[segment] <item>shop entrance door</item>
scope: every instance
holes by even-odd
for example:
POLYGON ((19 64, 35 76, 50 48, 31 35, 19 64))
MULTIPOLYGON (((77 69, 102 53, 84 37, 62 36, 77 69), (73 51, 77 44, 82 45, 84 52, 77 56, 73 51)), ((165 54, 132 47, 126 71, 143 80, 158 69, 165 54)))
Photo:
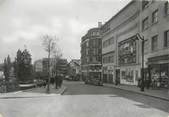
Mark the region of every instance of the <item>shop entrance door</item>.
POLYGON ((116 76, 115 83, 116 85, 120 84, 120 69, 116 69, 116 76))

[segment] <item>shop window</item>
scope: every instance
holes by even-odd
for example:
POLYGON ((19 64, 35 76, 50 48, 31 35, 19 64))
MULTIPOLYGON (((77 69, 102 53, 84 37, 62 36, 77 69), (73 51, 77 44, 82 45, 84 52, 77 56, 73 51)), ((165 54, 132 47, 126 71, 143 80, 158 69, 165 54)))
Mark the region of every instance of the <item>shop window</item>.
POLYGON ((167 31, 165 31, 164 34, 164 47, 168 47, 169 45, 169 30, 167 31))
POLYGON ((125 70, 127 71, 122 71, 122 75, 121 73, 122 77, 122 79, 126 81, 127 82, 133 82, 134 80, 133 70, 125 70))
POLYGON ((148 27, 149 22, 148 21, 148 17, 146 17, 142 22, 142 29, 143 31, 147 29, 148 27))
POLYGON ((152 45, 151 48, 152 46, 152 51, 154 51, 158 49, 158 35, 157 35, 153 37, 152 38, 152 45))
POLYGON ((158 22, 158 9, 156 10, 152 13, 152 22, 153 24, 158 22))
POLYGON ((137 82, 139 79, 138 72, 136 69, 135 74, 135 78, 137 82))
POLYGON ((165 2, 164 9, 165 15, 169 15, 169 2, 167 2, 169 1, 165 2))

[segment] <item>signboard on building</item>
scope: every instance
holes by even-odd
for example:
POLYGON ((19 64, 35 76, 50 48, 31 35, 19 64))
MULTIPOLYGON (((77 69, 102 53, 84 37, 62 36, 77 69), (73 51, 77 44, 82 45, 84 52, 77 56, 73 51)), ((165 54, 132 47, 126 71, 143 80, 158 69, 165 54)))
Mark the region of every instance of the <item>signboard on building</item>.
POLYGON ((118 47, 118 57, 119 65, 123 65, 136 63, 136 38, 138 37, 134 36, 130 38, 123 41, 119 42, 118 47))

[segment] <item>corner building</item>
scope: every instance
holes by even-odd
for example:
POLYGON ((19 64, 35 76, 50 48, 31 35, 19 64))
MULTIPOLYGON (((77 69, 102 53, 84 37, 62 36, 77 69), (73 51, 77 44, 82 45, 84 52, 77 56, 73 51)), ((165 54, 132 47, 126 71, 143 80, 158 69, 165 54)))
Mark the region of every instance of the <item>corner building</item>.
POLYGON ((145 41, 144 48, 144 52, 145 80, 153 81, 156 76, 159 80, 161 87, 168 87, 169 75, 169 5, 168 1, 163 1, 147 0, 137 1, 133 0, 129 3, 114 16, 107 22, 103 25, 101 29, 102 35, 102 55, 103 69, 102 76, 105 81, 111 82, 115 83, 116 82, 123 84, 136 85, 138 84, 138 79, 141 78, 141 70, 142 58, 141 60, 142 54, 142 49, 141 40, 138 39, 136 35, 138 32, 142 36, 144 36, 145 41), (108 62, 105 62, 107 56, 111 53, 113 56, 113 60, 107 59, 108 62), (111 73, 113 77, 109 77, 111 73), (112 39, 114 41, 107 41, 112 39), (111 67, 111 72, 109 71, 111 67))
POLYGON ((82 37, 81 42, 81 65, 82 79, 85 80, 90 79, 88 80, 96 79, 100 80, 101 78, 101 68, 102 70, 101 59, 102 61, 101 52, 102 51, 101 48, 102 48, 100 31, 100 24, 98 28, 93 28, 88 31, 86 35, 82 37))

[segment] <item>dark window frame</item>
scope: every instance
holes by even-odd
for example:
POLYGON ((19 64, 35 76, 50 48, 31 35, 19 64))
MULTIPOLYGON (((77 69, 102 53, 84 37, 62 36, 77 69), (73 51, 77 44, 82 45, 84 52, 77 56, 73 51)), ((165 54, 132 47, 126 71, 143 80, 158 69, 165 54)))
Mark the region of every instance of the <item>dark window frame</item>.
POLYGON ((151 50, 154 51, 158 50, 158 35, 156 35, 152 37, 151 42, 151 50))
POLYGON ((142 3, 142 10, 143 10, 149 6, 149 2, 151 1, 147 0, 143 0, 142 3))
POLYGON ((168 37, 169 33, 168 35, 169 31, 169 30, 166 30, 164 33, 164 45, 162 46, 167 47, 169 47, 169 35, 168 37))
POLYGON ((149 24, 149 17, 147 17, 143 19, 142 22, 142 31, 146 30, 147 28, 148 30, 149 24), (146 22, 147 20, 147 24, 146 22))
POLYGON ((169 2, 167 0, 164 5, 164 9, 165 15, 169 15, 169 2))
POLYGON ((159 22, 158 21, 158 12, 159 12, 157 8, 152 14, 152 24, 159 22))

